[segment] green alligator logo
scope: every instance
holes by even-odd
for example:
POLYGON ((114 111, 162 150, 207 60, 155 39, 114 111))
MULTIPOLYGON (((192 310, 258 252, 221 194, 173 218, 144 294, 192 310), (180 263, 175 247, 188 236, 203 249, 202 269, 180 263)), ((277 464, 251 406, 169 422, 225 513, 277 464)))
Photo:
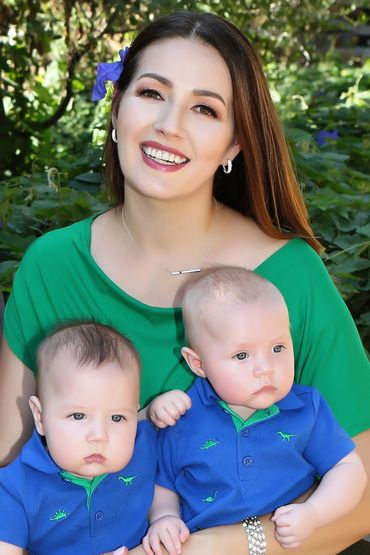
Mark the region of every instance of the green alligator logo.
POLYGON ((199 448, 202 450, 207 450, 212 447, 216 446, 216 445, 220 442, 214 439, 209 439, 204 443, 202 447, 199 448))
POLYGON ((125 486, 129 486, 132 485, 134 480, 137 476, 129 476, 125 477, 123 476, 119 476, 119 480, 122 480, 124 482, 125 486))
POLYGON ((58 521, 56 522, 66 519, 69 515, 69 513, 62 509, 58 509, 54 514, 53 516, 48 519, 51 521, 58 521))
POLYGON ((211 495, 207 497, 204 499, 202 499, 203 502, 212 503, 214 501, 217 494, 217 490, 216 492, 215 490, 213 496, 211 495))
POLYGON ((291 438, 296 436, 296 434, 292 434, 284 433, 278 430, 277 435, 280 435, 282 439, 282 441, 286 441, 290 442, 290 440, 291 438))

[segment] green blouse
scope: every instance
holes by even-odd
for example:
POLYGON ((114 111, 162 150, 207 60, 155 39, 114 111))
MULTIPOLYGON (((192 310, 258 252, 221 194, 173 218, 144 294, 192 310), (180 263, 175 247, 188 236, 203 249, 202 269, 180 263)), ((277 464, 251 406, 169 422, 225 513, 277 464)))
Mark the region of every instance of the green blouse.
MULTIPOLYGON (((36 373, 35 354, 38 344, 59 323, 76 319, 93 319, 115 327, 131 339, 139 351, 142 363, 141 406, 160 393, 174 388, 187 389, 194 377, 182 359, 180 349, 184 342, 184 333, 180 308, 161 308, 149 306, 131 297, 108 278, 95 262, 90 253, 91 226, 94 216, 68 227, 47 233, 30 246, 15 277, 14 288, 6 306, 4 328, 7 341, 14 354, 36 373)), ((316 386, 329 402, 338 419, 352 436, 370 427, 370 369, 357 331, 350 314, 319 257, 306 242, 300 239, 292 239, 254 270, 275 284, 283 294, 289 309, 295 356, 296 382, 316 386)))

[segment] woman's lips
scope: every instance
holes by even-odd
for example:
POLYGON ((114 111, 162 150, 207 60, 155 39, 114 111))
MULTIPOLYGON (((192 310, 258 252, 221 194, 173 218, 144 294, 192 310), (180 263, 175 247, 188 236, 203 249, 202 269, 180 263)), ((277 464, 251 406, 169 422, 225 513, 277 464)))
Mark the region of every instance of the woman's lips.
POLYGON ((175 172, 180 170, 185 167, 188 162, 188 160, 181 163, 169 163, 165 161, 159 161, 152 157, 147 154, 141 149, 141 155, 144 162, 150 168, 165 172, 175 172))
POLYGON ((141 148, 146 147, 155 149, 170 153, 180 157, 180 158, 184 158, 188 159, 186 155, 182 152, 170 146, 164 145, 155 141, 146 141, 141 144, 141 148))
POLYGON ((172 172, 182 169, 190 160, 180 151, 169 146, 163 145, 154 141, 146 141, 140 145, 141 154, 144 162, 150 167, 159 171, 172 172))

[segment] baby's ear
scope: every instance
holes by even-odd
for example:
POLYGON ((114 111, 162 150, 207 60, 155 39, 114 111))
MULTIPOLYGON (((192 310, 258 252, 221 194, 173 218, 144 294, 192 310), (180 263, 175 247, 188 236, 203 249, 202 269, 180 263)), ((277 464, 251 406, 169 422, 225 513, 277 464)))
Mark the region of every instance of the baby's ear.
POLYGON ((205 378, 206 377, 205 373, 203 369, 201 360, 199 356, 195 351, 188 347, 183 347, 181 350, 182 355, 190 368, 197 376, 205 378))
POLYGON ((44 432, 42 420, 42 408, 41 403, 38 397, 36 396, 31 396, 29 400, 29 405, 31 409, 35 425, 37 431, 40 435, 44 435, 44 432))

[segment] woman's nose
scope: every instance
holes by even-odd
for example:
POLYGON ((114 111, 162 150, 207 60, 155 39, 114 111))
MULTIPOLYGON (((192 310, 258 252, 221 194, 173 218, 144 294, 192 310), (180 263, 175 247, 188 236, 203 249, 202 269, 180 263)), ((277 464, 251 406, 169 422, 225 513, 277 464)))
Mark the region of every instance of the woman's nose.
POLYGON ((167 103, 163 108, 158 115, 158 118, 154 125, 155 131, 164 135, 171 136, 181 136, 183 133, 183 121, 184 117, 182 112, 181 107, 176 104, 172 103, 167 103))

